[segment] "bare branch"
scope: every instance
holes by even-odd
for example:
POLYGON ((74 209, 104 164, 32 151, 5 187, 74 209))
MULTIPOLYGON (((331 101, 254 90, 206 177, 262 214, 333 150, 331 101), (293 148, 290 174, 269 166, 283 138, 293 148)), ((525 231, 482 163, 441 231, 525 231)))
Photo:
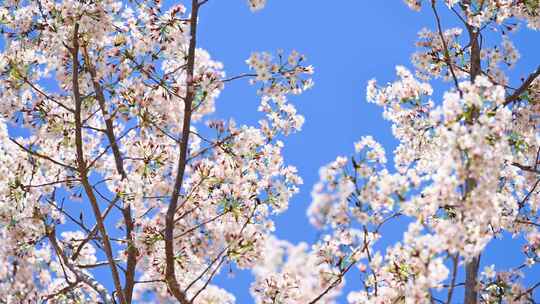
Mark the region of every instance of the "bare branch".
POLYGON ((535 72, 531 73, 522 84, 519 88, 514 91, 514 93, 507 97, 504 103, 504 105, 508 105, 520 99, 522 94, 526 92, 529 88, 530 86, 537 77, 540 76, 540 66, 538 66, 535 72))
POLYGON ((460 96, 463 96, 463 93, 459 86, 459 83, 454 70, 452 61, 450 57, 448 46, 444 37, 444 35, 441 24, 441 21, 436 8, 436 1, 432 0, 432 9, 436 18, 438 33, 442 42, 444 49, 444 57, 447 65, 451 73, 456 88, 460 94, 460 96))
POLYGON ((88 179, 88 170, 85 159, 82 137, 82 123, 81 119, 82 105, 82 100, 79 85, 79 36, 79 24, 75 23, 72 42, 74 47, 70 48, 72 58, 72 83, 73 95, 75 102, 75 141, 78 169, 83 187, 91 204, 98 228, 102 238, 101 241, 108 259, 114 283, 119 299, 122 304, 128 304, 125 299, 121 284, 120 278, 113 254, 107 230, 102 219, 98 203, 88 179))
POLYGON ((187 160, 188 148, 192 111, 192 105, 194 97, 194 85, 193 81, 195 62, 196 41, 197 33, 197 22, 199 5, 197 0, 192 0, 192 9, 190 21, 190 39, 187 60, 187 69, 186 73, 187 85, 187 91, 184 100, 184 112, 180 152, 177 169, 176 177, 171 197, 166 216, 165 246, 166 264, 165 274, 168 287, 174 297, 182 304, 188 304, 189 302, 184 292, 182 292, 176 278, 175 267, 174 244, 174 217, 177 208, 180 191, 183 181, 187 160))

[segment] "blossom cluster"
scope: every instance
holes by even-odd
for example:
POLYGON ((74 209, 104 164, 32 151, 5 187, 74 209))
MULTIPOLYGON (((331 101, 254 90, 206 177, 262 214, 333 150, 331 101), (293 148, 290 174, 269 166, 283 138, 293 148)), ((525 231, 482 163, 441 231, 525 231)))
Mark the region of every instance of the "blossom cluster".
MULTIPOLYGON (((488 0, 478 3, 469 1, 453 0, 445 0, 443 1, 433 1, 443 3, 450 8, 457 7, 463 8, 467 22, 472 26, 479 28, 487 23, 492 22, 503 23, 509 19, 514 18, 525 20, 531 29, 540 29, 540 7, 537 2, 533 1, 509 0, 488 0)), ((423 3, 430 6, 432 1, 422 0, 403 0, 411 9, 418 11, 422 8, 423 3)))
POLYGON ((305 57, 297 52, 293 50, 289 56, 284 56, 283 51, 278 51, 278 57, 275 63, 273 57, 268 53, 253 53, 246 62, 256 73, 256 78, 251 82, 254 84, 258 82, 262 84, 259 93, 262 97, 259 111, 266 113, 266 119, 260 121, 261 127, 269 138, 275 136, 276 132, 282 132, 287 135, 292 132, 300 130, 304 122, 304 117, 298 114, 295 106, 287 101, 286 94, 299 94, 313 86, 313 81, 308 77, 312 74, 314 70, 312 66, 304 66, 305 57))

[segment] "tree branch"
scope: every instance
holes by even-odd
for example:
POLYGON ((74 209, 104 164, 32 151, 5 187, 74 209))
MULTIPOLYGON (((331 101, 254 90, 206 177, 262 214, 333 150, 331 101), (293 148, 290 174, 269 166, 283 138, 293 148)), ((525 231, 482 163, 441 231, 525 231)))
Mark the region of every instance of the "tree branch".
POLYGON ((79 87, 79 39, 79 24, 75 23, 73 38, 73 47, 69 49, 72 56, 72 83, 73 95, 75 102, 75 136, 76 152, 78 169, 83 187, 90 202, 102 240, 101 241, 108 259, 114 283, 121 304, 127 304, 124 296, 118 271, 114 258, 108 234, 101 216, 101 212, 96 198, 88 179, 88 170, 84 156, 82 136, 82 122, 81 118, 82 106, 82 100, 79 87))
POLYGON ((100 284, 94 279, 90 276, 79 270, 70 262, 63 252, 56 239, 54 227, 50 227, 46 226, 46 234, 51 244, 55 250, 58 256, 67 267, 74 273, 78 280, 82 281, 93 289, 98 293, 105 304, 112 304, 113 302, 107 290, 100 284))
POLYGON ((175 267, 174 242, 174 217, 177 208, 180 191, 183 181, 186 166, 192 111, 192 104, 194 97, 194 85, 193 81, 195 62, 197 23, 199 4, 197 0, 192 0, 192 9, 190 21, 190 34, 191 36, 188 49, 186 78, 187 89, 184 101, 184 112, 182 134, 180 146, 180 151, 175 182, 171 198, 166 215, 165 246, 166 263, 165 278, 169 289, 173 296, 182 304, 189 304, 189 300, 187 299, 186 295, 181 289, 176 278, 175 267))
MULTIPOLYGON (((123 159, 118 146, 117 139, 115 135, 112 117, 109 115, 103 90, 98 79, 96 69, 91 63, 87 48, 83 46, 84 55, 87 68, 91 76, 93 86, 106 126, 106 133, 114 158, 117 171, 122 177, 124 180, 127 176, 124 168, 123 159)), ((132 234, 134 226, 131 207, 128 203, 122 209, 122 213, 126 227, 127 251, 127 264, 126 268, 124 294, 126 298, 126 303, 131 303, 132 299, 135 277, 135 270, 137 262, 137 250, 133 245, 133 238, 132 234)))
POLYGON ((436 6, 436 1, 432 0, 432 9, 436 18, 437 26, 439 35, 442 41, 442 42, 444 49, 444 57, 447 65, 451 73, 456 88, 460 94, 460 96, 463 96, 463 93, 459 86, 459 83, 454 70, 452 62, 450 58, 449 50, 446 42, 444 36, 442 29, 440 18, 437 11, 436 6))
POLYGON ((508 105, 520 99, 522 94, 526 92, 529 88, 533 81, 539 76, 540 76, 540 66, 538 66, 535 72, 531 73, 522 84, 520 87, 515 90, 513 94, 509 95, 506 99, 504 103, 504 105, 508 105))

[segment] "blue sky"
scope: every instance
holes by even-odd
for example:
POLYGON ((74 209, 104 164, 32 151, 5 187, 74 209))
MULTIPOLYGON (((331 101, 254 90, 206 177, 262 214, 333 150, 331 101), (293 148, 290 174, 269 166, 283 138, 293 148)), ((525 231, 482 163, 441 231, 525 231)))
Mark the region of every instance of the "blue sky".
MULTIPOLYGON (((292 135, 285 139, 284 155, 287 163, 296 166, 304 180, 301 192, 292 199, 289 210, 276 218, 277 236, 295 243, 302 241, 313 242, 317 236, 317 232, 309 223, 305 214, 311 200, 310 192, 313 185, 318 179, 318 169, 340 155, 349 156, 353 150, 353 143, 364 135, 371 135, 385 146, 389 158, 396 143, 391 134, 390 124, 381 117, 382 109, 365 101, 365 86, 369 79, 376 78, 382 83, 395 80, 395 65, 404 65, 410 68, 410 56, 415 50, 416 33, 423 27, 434 28, 434 19, 429 9, 419 13, 412 11, 400 0, 384 0, 366 1, 354 0, 332 1, 298 0, 269 0, 265 9, 256 13, 250 11, 244 0, 210 0, 200 12, 199 46, 209 51, 213 58, 223 63, 228 76, 233 76, 249 71, 245 61, 253 51, 296 50, 307 56, 308 63, 315 66, 315 87, 302 95, 289 98, 306 118, 302 132, 292 135)), ((239 123, 256 124, 262 115, 257 112, 259 101, 255 86, 250 86, 245 78, 228 84, 217 101, 215 117, 224 118, 233 117, 239 123)), ((516 45, 522 53, 522 58, 511 73, 515 80, 531 71, 538 63, 540 48, 539 34, 522 29, 519 34, 513 36, 516 45)), ((225 269, 217 281, 236 296, 239 304, 250 303, 249 286, 251 279, 249 273, 235 271, 233 279, 225 274, 229 271, 225 269)), ((521 261, 518 248, 510 249, 507 241, 494 241, 487 249, 493 252, 483 259, 482 264, 496 263, 508 267, 514 266, 521 261)), ((401 238, 404 223, 399 223, 386 230, 388 237, 384 244, 401 238)), ((457 25, 455 17, 441 11, 444 28, 457 25)), ((97 275, 112 286, 108 271, 100 271, 97 275)), ((360 283, 349 277, 349 286, 346 290, 359 289, 360 283)), ((440 96, 447 85, 436 83, 434 87, 439 90, 434 96, 440 96)), ((165 4, 172 4, 175 0, 167 0, 165 4)))

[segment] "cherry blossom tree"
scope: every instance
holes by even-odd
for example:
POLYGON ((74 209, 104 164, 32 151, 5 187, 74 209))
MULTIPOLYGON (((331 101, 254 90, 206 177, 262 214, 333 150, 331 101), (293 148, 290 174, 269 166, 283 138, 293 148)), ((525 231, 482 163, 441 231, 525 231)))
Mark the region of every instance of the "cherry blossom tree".
MULTIPOLYGON (((253 71, 226 79, 222 64, 213 60, 206 51, 197 47, 198 13, 208 1, 193 0, 187 7, 180 3, 165 10, 159 0, 122 2, 105 0, 25 1, 2 1, 0 16, 5 48, 0 57, 1 128, 0 165, 4 181, 1 186, 1 254, 0 289, 4 303, 121 303, 144 302, 145 294, 152 294, 152 301, 190 303, 233 303, 234 297, 211 282, 224 264, 234 263, 241 269, 255 266, 274 226, 269 216, 286 210, 289 199, 302 181, 294 168, 285 165, 281 155, 283 144, 277 137, 300 129, 304 120, 287 100, 287 95, 300 93, 311 86, 309 75, 313 70, 299 53, 283 54, 253 53, 247 62, 253 71), (260 87, 260 111, 264 114, 258 126, 239 126, 232 120, 212 121, 207 116, 214 111, 214 101, 227 82, 247 77, 260 87), (109 291, 92 272, 104 266, 109 269, 115 289, 109 291), (85 204, 80 214, 73 213, 73 204, 85 204), (16 137, 7 130, 8 126, 22 130, 16 137)), ((261 9, 265 1, 249 1, 251 10, 261 9)))
POLYGON ((523 286, 523 269, 531 268, 540 261, 539 201, 540 163, 540 134, 538 130, 540 115, 540 66, 523 79, 511 81, 507 75, 520 56, 511 39, 512 33, 522 26, 534 31, 540 29, 540 6, 538 1, 447 0, 443 1, 406 0, 406 5, 415 10, 429 10, 434 20, 433 30, 424 29, 419 32, 418 51, 412 57, 415 73, 402 66, 396 67, 397 81, 382 86, 372 79, 367 86, 367 100, 382 107, 384 118, 392 123, 392 133, 399 143, 393 154, 393 165, 389 167, 384 149, 369 135, 354 144, 355 154, 349 157, 340 157, 320 170, 320 182, 312 189, 313 200, 308 212, 311 222, 326 234, 314 248, 321 261, 333 269, 328 290, 342 283, 344 275, 353 267, 359 270, 361 283, 356 275, 351 283, 362 288, 347 295, 350 303, 535 303, 534 290, 540 287, 538 272, 527 279, 535 282, 530 286, 523 286), (511 269, 495 271, 495 264, 479 270, 481 256, 490 241, 508 235, 523 240, 523 260, 511 269), (374 249, 374 243, 382 237, 381 228, 398 218, 408 225, 401 241, 380 251, 374 249), (443 29, 442 9, 460 23, 462 27, 443 29), (440 81, 448 87, 439 101, 429 82, 440 81))
MULTIPOLYGON (((320 169, 320 181, 314 186, 308 214, 311 223, 321 231, 321 238, 311 246, 306 243, 294 244, 273 237, 273 215, 284 212, 302 180, 294 167, 286 165, 281 154, 283 137, 300 130, 304 120, 287 98, 310 88, 313 69, 299 52, 252 53, 245 74, 226 76, 222 65, 197 45, 199 11, 213 1, 195 0, 165 8, 159 1, 67 0, 4 0, 0 8, 0 27, 4 37, 4 50, 0 55, 0 168, 4 182, 0 184, 0 290, 3 303, 236 303, 233 295, 212 281, 227 264, 254 272, 251 290, 255 303, 336 303, 347 278, 353 291, 346 296, 349 303, 532 303, 540 282, 523 286, 522 270, 540 261, 539 205, 540 161, 540 67, 522 80, 510 81, 507 72, 520 58, 510 36, 520 25, 531 30, 540 29, 540 6, 537 1, 515 0, 406 0, 408 7, 433 11, 434 29, 419 32, 418 52, 413 55, 414 73, 401 65, 396 68, 398 80, 385 86, 369 81, 366 99, 381 106, 398 142, 391 167, 381 145, 367 135, 354 144, 355 155, 339 158, 320 169), (213 120, 214 102, 229 82, 247 79, 258 88, 261 118, 257 126, 238 125, 231 119, 213 120), (514 268, 502 271, 491 265, 479 271, 481 257, 491 239, 504 237, 507 231, 524 242, 524 260, 514 268), (380 251, 376 245, 386 224, 397 220, 409 223, 401 241, 380 251), (462 28, 443 29, 442 8, 462 23, 462 28), (439 101, 428 81, 441 81, 448 87, 439 101), (114 285, 110 289, 96 273, 105 268, 114 285)), ((254 11, 264 8, 265 0, 248 0, 248 7, 254 11)))

